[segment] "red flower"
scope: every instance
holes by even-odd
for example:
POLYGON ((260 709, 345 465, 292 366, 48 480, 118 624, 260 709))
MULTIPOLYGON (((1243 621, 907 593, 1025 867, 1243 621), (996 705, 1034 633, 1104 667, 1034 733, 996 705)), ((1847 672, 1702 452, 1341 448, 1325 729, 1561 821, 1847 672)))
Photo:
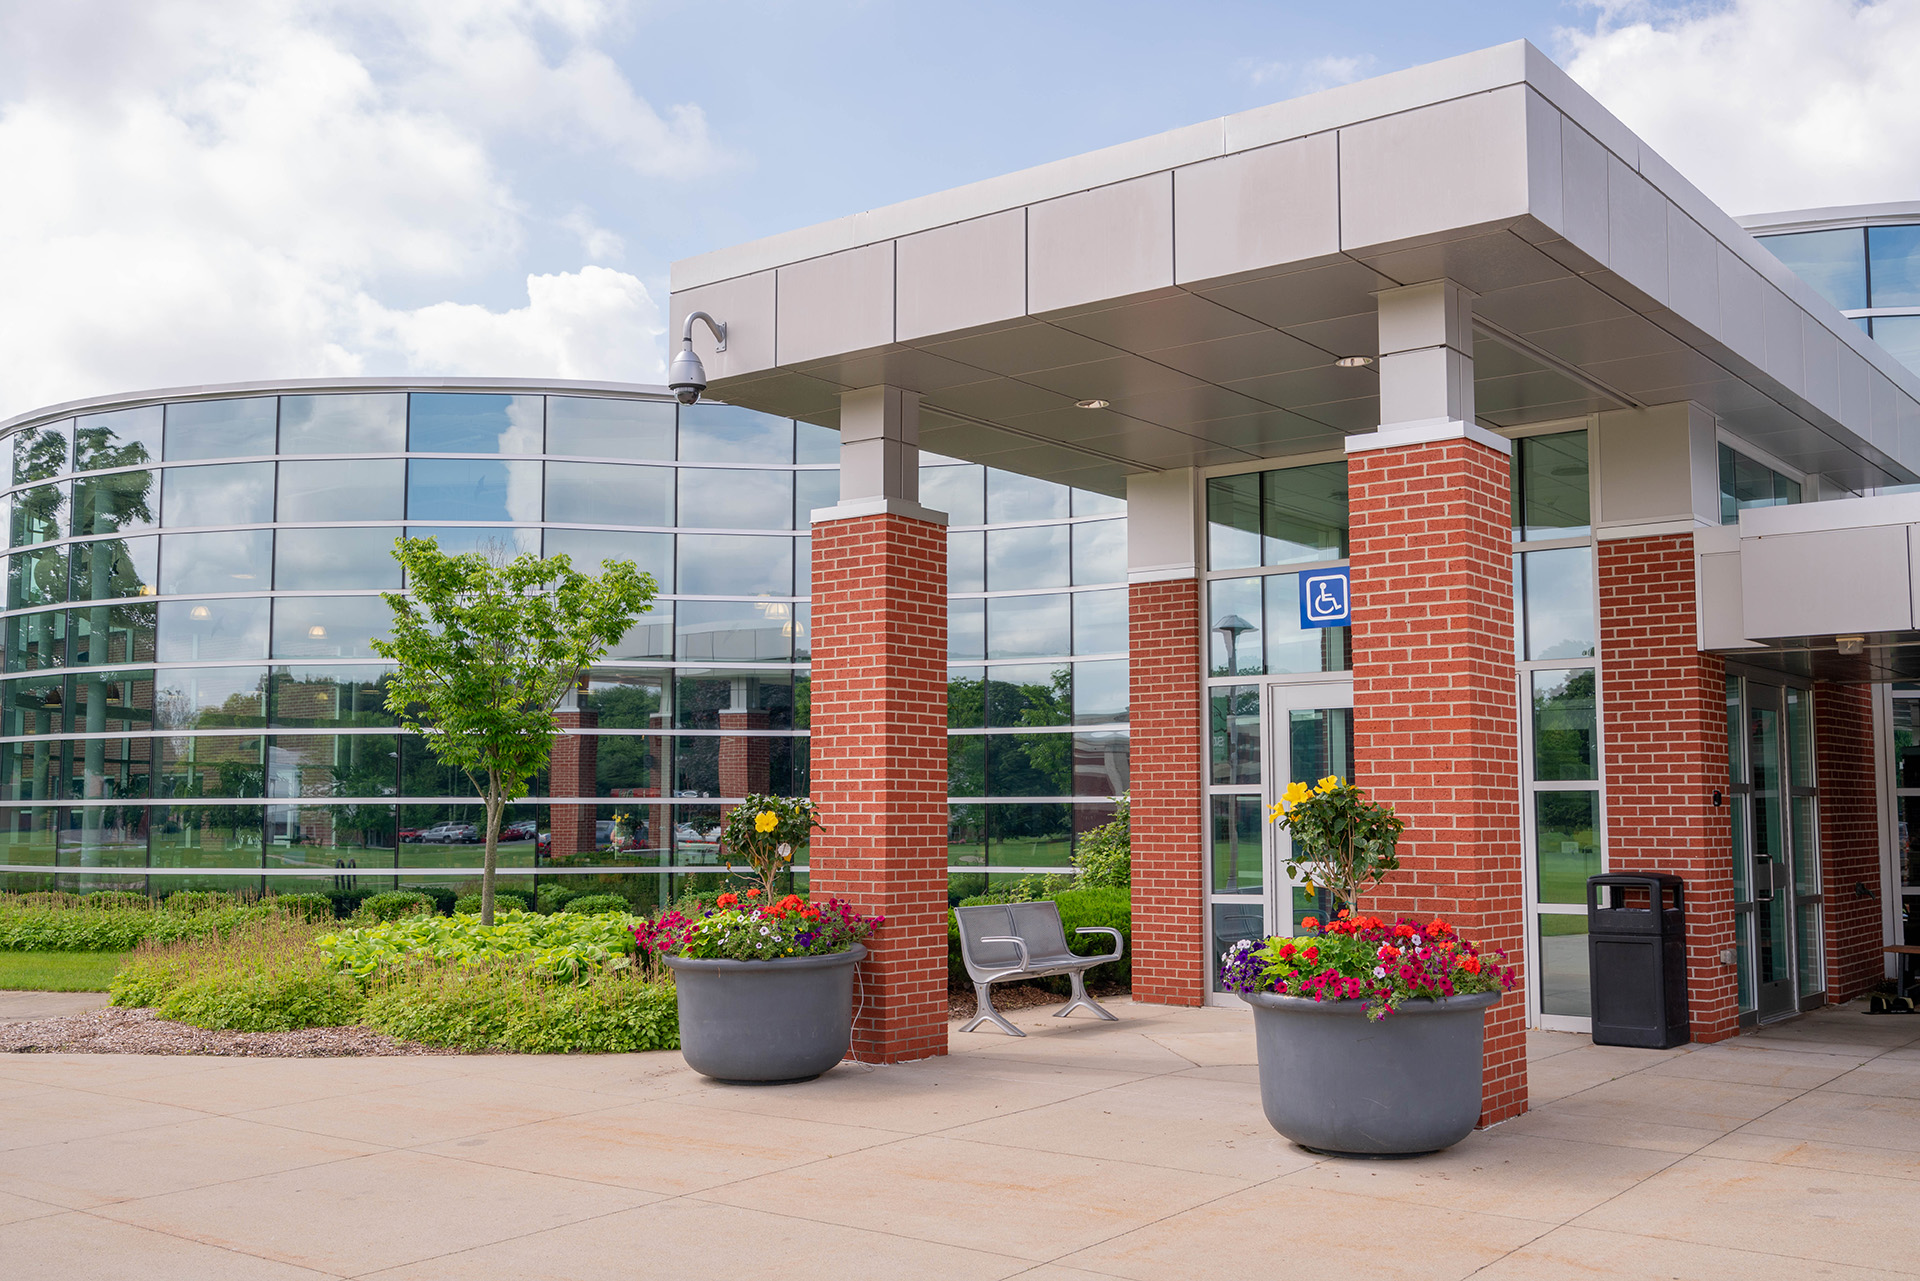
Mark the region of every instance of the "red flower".
POLYGON ((716 900, 716 907, 724 909, 735 907, 739 904, 738 896, 732 893, 722 893, 716 900))
POLYGON ((1401 954, 1399 949, 1390 944, 1385 944, 1380 947, 1377 954, 1379 959, 1384 962, 1390 962, 1398 958, 1401 954))
POLYGON ((758 897, 761 892, 759 888, 751 888, 746 891, 746 897, 750 899, 758 897))
POLYGON ((1319 921, 1313 916, 1303 917, 1300 923, 1302 928, 1311 930, 1319 928, 1319 921))

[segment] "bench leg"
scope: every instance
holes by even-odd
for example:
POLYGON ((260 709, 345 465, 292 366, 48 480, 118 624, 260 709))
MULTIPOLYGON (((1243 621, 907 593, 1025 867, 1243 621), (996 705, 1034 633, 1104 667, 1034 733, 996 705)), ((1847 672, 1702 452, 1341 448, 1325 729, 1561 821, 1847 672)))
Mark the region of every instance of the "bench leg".
POLYGON ((994 1007, 991 1000, 990 983, 976 983, 977 1005, 977 1012, 975 1017, 959 1030, 964 1033, 973 1031, 983 1023, 991 1021, 1011 1036, 1024 1037, 1026 1034, 1003 1017, 994 1007))
POLYGON ((1068 1004, 1054 1014, 1055 1018, 1065 1018, 1076 1008, 1084 1007, 1092 1011, 1102 1019, 1109 1021, 1118 1021, 1117 1017, 1093 1000, 1085 991, 1083 971, 1073 971, 1070 975, 1072 987, 1072 997, 1068 1004))

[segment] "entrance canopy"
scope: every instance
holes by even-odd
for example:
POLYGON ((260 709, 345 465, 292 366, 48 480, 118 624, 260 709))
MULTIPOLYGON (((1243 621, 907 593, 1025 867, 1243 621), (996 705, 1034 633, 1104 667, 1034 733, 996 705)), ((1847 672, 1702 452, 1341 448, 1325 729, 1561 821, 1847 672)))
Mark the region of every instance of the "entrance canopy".
POLYGON ((1378 368, 1341 359, 1381 354, 1375 291, 1444 278, 1472 293, 1475 412, 1481 424, 1505 429, 1596 412, 1692 400, 1718 416, 1722 427, 1792 467, 1850 491, 1920 479, 1920 384, 1527 42, 1515 42, 685 260, 673 266, 673 332, 697 308, 729 324, 727 351, 702 349, 715 399, 837 427, 842 391, 885 384, 920 394, 920 444, 939 453, 1117 494, 1129 474, 1331 451, 1380 424, 1378 368))

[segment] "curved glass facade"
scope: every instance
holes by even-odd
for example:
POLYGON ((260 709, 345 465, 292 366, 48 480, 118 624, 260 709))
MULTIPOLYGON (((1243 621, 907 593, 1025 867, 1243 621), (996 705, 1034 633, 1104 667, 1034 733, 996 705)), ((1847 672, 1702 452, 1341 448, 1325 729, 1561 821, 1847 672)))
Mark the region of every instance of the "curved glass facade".
MULTIPOLYGON (((457 550, 565 552, 585 566, 624 556, 654 574, 662 591, 653 608, 590 673, 547 771, 510 815, 500 862, 511 878, 590 877, 647 904, 721 868, 715 836, 725 804, 749 791, 808 791, 810 512, 837 501, 837 433, 740 409, 612 389, 428 390, 358 385, 337 390, 209 395, 19 421, 7 436, 5 671, 0 677, 0 888, 261 888, 465 884, 477 874, 482 811, 465 776, 441 767, 384 709, 385 666, 368 647, 388 616, 378 592, 402 587, 390 548, 403 531, 457 550), (616 815, 631 837, 612 849, 616 815)), ((955 894, 978 892, 989 876, 1065 867, 1075 834, 1103 821, 1127 779, 1125 520, 1120 500, 931 456, 922 471, 926 504, 952 513, 952 879, 955 894)))
POLYGON ((1822 226, 1767 235, 1762 226, 1750 226, 1761 243, 1906 366, 1920 371, 1920 217, 1903 220, 1875 217, 1869 226, 1864 215, 1858 223, 1844 217, 1821 219, 1822 226))

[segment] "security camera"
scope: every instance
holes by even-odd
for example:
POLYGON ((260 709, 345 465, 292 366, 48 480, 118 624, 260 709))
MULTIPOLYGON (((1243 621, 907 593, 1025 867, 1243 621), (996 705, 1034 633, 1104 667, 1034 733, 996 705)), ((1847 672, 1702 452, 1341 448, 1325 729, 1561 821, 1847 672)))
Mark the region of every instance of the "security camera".
POLYGON ((715 337, 715 352, 725 352, 727 345, 727 324, 718 322, 703 311, 695 311, 688 316, 685 323, 682 348, 672 361, 669 369, 668 386, 682 405, 694 405, 709 384, 703 364, 692 346, 695 321, 704 321, 715 337))

